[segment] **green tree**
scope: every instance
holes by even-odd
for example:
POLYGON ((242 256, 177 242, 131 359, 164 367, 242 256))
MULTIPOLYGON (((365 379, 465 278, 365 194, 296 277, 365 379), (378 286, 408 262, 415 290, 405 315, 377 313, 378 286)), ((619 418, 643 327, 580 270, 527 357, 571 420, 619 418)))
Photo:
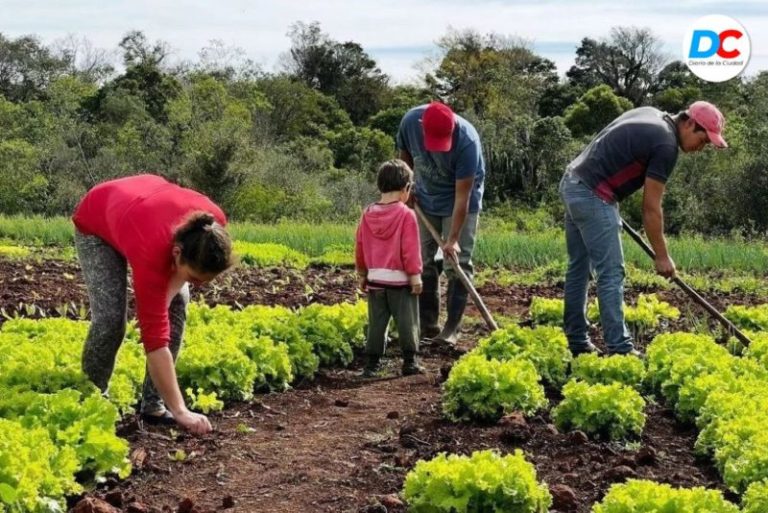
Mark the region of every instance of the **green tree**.
POLYGON ((34 36, 22 36, 15 39, 9 39, 0 32, 0 95, 13 102, 22 102, 38 99, 44 99, 46 95, 46 89, 51 82, 65 73, 68 67, 67 61, 57 57, 34 36))
POLYGON ((389 136, 379 130, 362 127, 362 128, 351 126, 340 130, 327 132, 326 137, 334 156, 334 167, 339 168, 345 168, 365 172, 373 177, 380 163, 391 158, 394 153, 394 140, 389 136))
POLYGON ((288 34, 292 43, 286 67, 288 73, 302 81, 310 87, 335 98, 346 111, 354 123, 361 124, 381 109, 388 87, 388 78, 378 67, 374 59, 369 56, 357 42, 348 41, 343 43, 332 40, 327 34, 323 33, 318 22, 314 22, 308 25, 301 22, 293 24, 288 34))
POLYGON ((234 191, 230 204, 233 215, 240 218, 264 222, 273 222, 282 218, 309 220, 330 219, 339 211, 327 196, 323 183, 327 174, 320 171, 330 169, 332 157, 327 148, 313 147, 311 141, 298 142, 294 145, 280 145, 257 148, 247 162, 238 163, 247 176, 243 184, 234 191))
POLYGON ((486 177, 486 189, 485 196, 489 204, 505 202, 513 198, 524 201, 531 205, 538 205, 542 200, 551 199, 556 188, 556 184, 570 159, 574 157, 575 151, 570 132, 561 118, 544 118, 518 117, 512 123, 501 126, 493 124, 479 123, 485 142, 486 166, 489 171, 486 177))
POLYGON ((448 102, 458 112, 475 112, 480 118, 508 119, 519 113, 532 113, 535 109, 540 95, 547 85, 557 83, 556 69, 554 63, 535 54, 522 41, 492 33, 484 36, 471 30, 461 32, 451 31, 437 42, 443 56, 437 69, 425 78, 435 96, 448 102))
POLYGON ((34 146, 22 139, 12 139, 10 140, 0 140, 0 174, 3 178, 0 182, 0 211, 7 214, 26 213, 34 213, 39 212, 45 201, 45 195, 47 188, 47 180, 38 172, 39 156, 34 146))
POLYGON ((270 107, 267 115, 264 120, 266 124, 265 130, 278 141, 289 141, 301 136, 321 137, 326 130, 352 124, 349 116, 339 105, 335 99, 311 88, 302 82, 290 78, 286 76, 274 76, 260 79, 257 83, 259 88, 264 94, 270 107))
POLYGON ((136 30, 131 30, 121 40, 119 46, 123 51, 123 60, 126 67, 137 66, 159 67, 169 54, 170 49, 167 43, 158 40, 153 44, 150 43, 143 32, 136 30))
POLYGON ((190 87, 169 104, 169 125, 175 139, 180 141, 179 147, 184 158, 183 168, 185 180, 217 201, 224 201, 242 181, 243 177, 233 164, 242 154, 250 150, 250 132, 253 123, 249 105, 231 96, 224 83, 206 75, 198 75, 194 79, 190 87))
POLYGON ((115 105, 105 105, 116 98, 122 106, 134 111, 133 102, 126 96, 131 96, 141 101, 146 112, 157 122, 163 124, 168 121, 166 105, 180 94, 182 87, 177 79, 163 71, 161 64, 168 54, 168 47, 164 42, 149 43, 143 33, 138 31, 131 31, 122 39, 120 46, 123 51, 123 60, 126 66, 125 72, 103 87, 95 99, 91 108, 97 116, 103 117, 115 105))
POLYGON ((366 123, 369 128, 380 130, 394 139, 396 135, 401 121, 406 112, 412 108, 424 104, 429 103, 432 98, 431 94, 427 89, 409 85, 398 85, 391 89, 388 94, 382 110, 370 117, 366 123))
POLYGON ((660 71, 666 63, 666 59, 661 50, 661 44, 657 37, 648 28, 626 27, 614 27, 608 39, 598 41, 590 38, 584 38, 576 52, 576 62, 566 74, 572 83, 585 89, 593 88, 601 84, 608 85, 616 95, 626 97, 637 107, 647 102, 650 93, 656 90, 656 83, 660 71))
POLYGON ((632 108, 632 103, 625 98, 617 96, 608 85, 601 85, 588 90, 578 101, 567 109, 565 115, 565 123, 571 131, 574 136, 579 137, 596 133, 624 112, 632 108))
POLYGON ((550 84, 545 88, 539 100, 538 109, 539 115, 543 117, 554 117, 563 116, 566 109, 577 101, 584 91, 580 86, 576 86, 569 82, 561 83, 559 82, 550 84))

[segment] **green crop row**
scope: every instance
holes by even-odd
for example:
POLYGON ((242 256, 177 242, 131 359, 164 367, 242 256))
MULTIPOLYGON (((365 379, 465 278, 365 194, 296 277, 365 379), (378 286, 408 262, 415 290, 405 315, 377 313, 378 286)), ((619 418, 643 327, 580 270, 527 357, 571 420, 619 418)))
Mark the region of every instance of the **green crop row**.
MULTIPOLYGON (((113 474, 123 477, 130 473, 127 443, 115 435, 115 426, 121 413, 131 412, 139 397, 146 363, 137 330, 131 325, 119 354, 107 394, 103 396, 83 374, 80 363, 83 344, 88 332, 88 323, 63 319, 13 319, 5 323, 0 334, 0 513, 63 511, 65 497, 82 492, 82 483, 113 474)), ((365 302, 330 306, 314 305, 295 311, 279 307, 254 306, 235 311, 222 305, 212 308, 199 304, 190 304, 185 341, 177 362, 178 379, 192 407, 206 412, 223 408, 223 400, 244 400, 261 390, 283 390, 296 378, 313 376, 320 365, 348 365, 355 349, 363 344, 367 313, 365 302)))
MULTIPOLYGON (((629 327, 636 331, 656 329, 663 321, 675 320, 680 317, 680 311, 666 302, 659 300, 655 294, 639 294, 636 306, 624 305, 625 319, 629 327)), ((564 303, 563 299, 557 298, 551 299, 533 296, 530 307, 530 315, 533 322, 537 324, 546 325, 563 326, 564 303)), ((588 305, 587 317, 590 322, 597 323, 600 319, 599 304, 596 300, 588 305)))
POLYGON ((768 477, 768 433, 764 430, 768 417, 768 373, 763 356, 768 352, 768 333, 751 333, 752 343, 742 358, 735 356, 706 336, 681 333, 658 335, 648 349, 648 380, 653 389, 674 407, 679 417, 686 421, 695 421, 700 430, 696 445, 697 453, 712 457, 727 486, 738 494, 750 491, 745 497, 765 496, 765 491, 759 492, 753 487, 768 477))

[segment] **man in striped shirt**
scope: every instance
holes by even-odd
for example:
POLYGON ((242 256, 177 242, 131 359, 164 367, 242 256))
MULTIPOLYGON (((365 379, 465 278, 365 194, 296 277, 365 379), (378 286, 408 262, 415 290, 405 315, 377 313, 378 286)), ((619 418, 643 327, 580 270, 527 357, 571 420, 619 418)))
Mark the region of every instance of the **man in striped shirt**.
POLYGON ((669 254, 663 232, 662 199, 666 183, 672 172, 679 152, 696 152, 711 144, 719 148, 728 147, 722 136, 724 117, 716 107, 708 102, 697 101, 685 111, 673 116, 651 107, 641 107, 624 113, 601 131, 579 156, 570 163, 560 183, 560 194, 565 206, 565 230, 569 261, 566 275, 564 325, 570 349, 574 355, 598 351, 588 338, 586 313, 587 291, 590 271, 595 271, 601 323, 608 352, 612 354, 637 354, 624 321, 623 300, 624 261, 620 235, 622 225, 617 203, 643 187, 643 222, 646 233, 656 254, 655 267, 660 276, 672 277, 676 274, 675 265, 669 254))

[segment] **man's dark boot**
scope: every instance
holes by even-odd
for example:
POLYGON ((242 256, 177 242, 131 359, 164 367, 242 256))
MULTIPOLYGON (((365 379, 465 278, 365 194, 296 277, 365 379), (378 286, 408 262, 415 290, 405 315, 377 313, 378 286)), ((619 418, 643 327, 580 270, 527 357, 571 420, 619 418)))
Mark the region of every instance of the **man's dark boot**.
POLYGON ((427 371, 423 366, 419 364, 415 355, 411 353, 405 353, 403 357, 402 376, 406 376, 418 374, 423 374, 427 371))
POLYGON ((438 322, 440 306, 439 274, 433 274, 429 272, 425 272, 422 276, 423 286, 422 293, 419 297, 420 339, 431 339, 440 333, 438 322))
POLYGON ((569 348, 573 356, 577 357, 582 354, 595 354, 598 356, 602 356, 602 351, 597 347, 590 342, 587 342, 586 346, 577 349, 569 348))
POLYGON ((377 376, 381 369, 380 360, 380 356, 373 356, 369 355, 367 363, 361 375, 362 378, 373 378, 377 376))
POLYGON ((440 341, 453 345, 457 343, 459 337, 460 325, 466 306, 468 298, 468 291, 458 278, 451 278, 448 283, 447 298, 447 319, 442 331, 433 340, 440 341))

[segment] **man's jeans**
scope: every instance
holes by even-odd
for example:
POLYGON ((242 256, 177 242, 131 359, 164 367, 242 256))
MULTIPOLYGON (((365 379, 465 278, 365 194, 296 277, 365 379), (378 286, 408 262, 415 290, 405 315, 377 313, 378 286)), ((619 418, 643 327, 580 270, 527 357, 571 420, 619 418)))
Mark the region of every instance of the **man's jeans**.
MULTIPOLYGON (((418 222, 419 227, 421 251, 423 263, 423 275, 438 277, 443 270, 449 279, 458 279, 452 265, 444 262, 441 266, 434 260, 439 248, 438 244, 434 239, 420 218, 418 222)), ((460 251, 458 255, 459 264, 467 276, 471 280, 474 273, 474 266, 472 258, 475 245, 480 212, 472 214, 468 212, 459 235, 459 242, 460 251)), ((444 241, 448 238, 452 223, 452 216, 437 216, 425 213, 425 218, 441 235, 444 241)))
POLYGON ((564 327, 570 349, 575 352, 585 349, 589 342, 586 312, 588 284, 591 270, 595 272, 601 324, 603 329, 605 342, 609 353, 627 353, 633 349, 632 341, 624 321, 623 300, 625 268, 620 234, 621 230, 621 219, 617 204, 608 203, 599 198, 580 180, 566 172, 560 183, 560 194, 565 206, 565 229, 567 249, 569 259, 565 285, 564 327))

